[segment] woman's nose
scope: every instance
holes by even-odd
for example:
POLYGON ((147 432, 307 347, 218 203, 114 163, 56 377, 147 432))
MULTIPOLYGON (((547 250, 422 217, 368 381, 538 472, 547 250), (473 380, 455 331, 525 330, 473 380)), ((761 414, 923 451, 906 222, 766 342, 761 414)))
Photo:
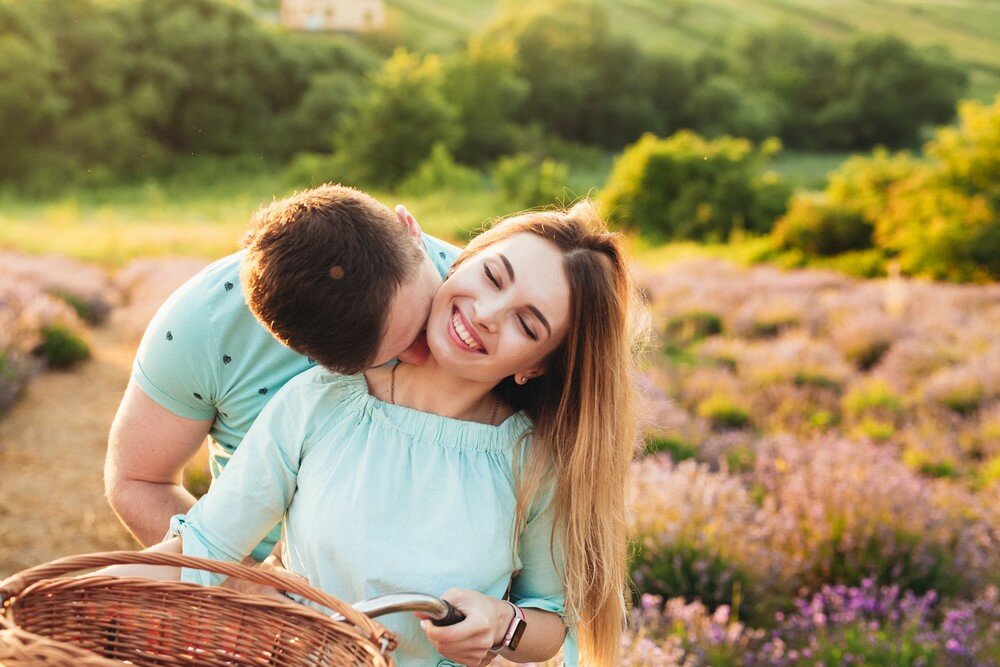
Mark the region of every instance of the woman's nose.
POLYGON ((498 309, 493 305, 482 302, 477 302, 473 308, 473 324, 491 333, 495 333, 498 329, 496 314, 498 309))

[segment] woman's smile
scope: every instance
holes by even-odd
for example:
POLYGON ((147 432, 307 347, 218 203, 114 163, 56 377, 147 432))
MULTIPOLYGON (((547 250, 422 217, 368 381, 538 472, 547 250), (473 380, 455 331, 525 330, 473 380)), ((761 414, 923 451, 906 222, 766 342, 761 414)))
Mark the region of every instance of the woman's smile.
POLYGON ((453 306, 449 329, 449 333, 456 344, 461 348, 467 351, 472 351, 481 354, 486 354, 485 347, 480 338, 476 335, 472 326, 468 322, 457 306, 453 306))

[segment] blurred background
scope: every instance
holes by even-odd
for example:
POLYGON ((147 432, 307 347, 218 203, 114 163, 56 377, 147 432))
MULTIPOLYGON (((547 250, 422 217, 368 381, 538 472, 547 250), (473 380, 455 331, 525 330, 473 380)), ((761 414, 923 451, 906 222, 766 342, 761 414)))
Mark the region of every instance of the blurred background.
MULTIPOLYGON (((405 203, 429 233, 462 245, 489 219, 522 209, 597 198, 614 226, 626 233, 658 337, 643 370, 645 450, 636 460, 632 492, 634 619, 625 647, 627 665, 1000 664, 1000 125, 1000 2, 993 0, 605 0, 0 0, 0 578, 61 555, 135 546, 103 501, 101 475, 106 436, 144 326, 166 295, 210 261, 234 251, 250 214, 263 203, 331 180, 365 189, 387 204, 405 203)), ((186 481, 197 493, 206 489, 208 472, 196 461, 186 481)))

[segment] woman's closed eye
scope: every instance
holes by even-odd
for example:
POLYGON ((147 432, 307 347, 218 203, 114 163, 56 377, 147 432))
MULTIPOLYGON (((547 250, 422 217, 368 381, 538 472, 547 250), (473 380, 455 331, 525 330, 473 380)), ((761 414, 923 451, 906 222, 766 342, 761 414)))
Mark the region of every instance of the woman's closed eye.
MULTIPOLYGON (((520 325, 525 334, 532 340, 537 342, 539 339, 538 335, 530 328, 522 316, 518 315, 517 318, 520 325)), ((502 286, 498 278, 490 269, 489 265, 484 264, 484 273, 487 279, 499 290, 502 286)))
POLYGON ((522 328, 528 337, 535 341, 538 341, 538 336, 529 328, 524 319, 520 316, 518 316, 518 320, 522 328))
POLYGON ((501 287, 499 281, 496 276, 492 273, 488 265, 484 265, 484 270, 487 277, 494 285, 498 289, 501 287))

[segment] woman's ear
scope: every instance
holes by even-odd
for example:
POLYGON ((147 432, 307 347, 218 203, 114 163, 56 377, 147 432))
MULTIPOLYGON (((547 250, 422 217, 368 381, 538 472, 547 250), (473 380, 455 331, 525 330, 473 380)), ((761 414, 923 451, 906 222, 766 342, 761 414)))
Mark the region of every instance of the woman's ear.
POLYGON ((528 371, 515 373, 514 377, 517 384, 522 385, 526 384, 530 380, 544 374, 544 368, 537 368, 528 371))

